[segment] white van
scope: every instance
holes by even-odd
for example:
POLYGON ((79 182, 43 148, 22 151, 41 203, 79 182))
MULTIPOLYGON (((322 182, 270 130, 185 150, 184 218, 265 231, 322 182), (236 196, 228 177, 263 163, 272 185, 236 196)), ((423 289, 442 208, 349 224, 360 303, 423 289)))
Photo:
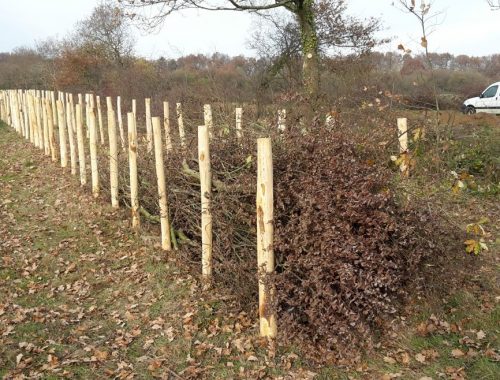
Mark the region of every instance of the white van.
POLYGON ((478 97, 471 98, 466 100, 462 106, 462 111, 466 114, 473 114, 477 112, 483 112, 496 114, 500 114, 500 81, 492 84, 478 97))

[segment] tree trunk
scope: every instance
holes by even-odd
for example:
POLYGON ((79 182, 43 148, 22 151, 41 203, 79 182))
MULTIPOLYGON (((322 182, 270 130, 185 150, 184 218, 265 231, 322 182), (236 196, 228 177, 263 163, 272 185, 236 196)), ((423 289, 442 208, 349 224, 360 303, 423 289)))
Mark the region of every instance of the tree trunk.
POLYGON ((298 18, 300 29, 303 54, 303 79, 305 92, 310 98, 312 100, 316 99, 319 93, 319 85, 320 81, 319 74, 319 54, 318 39, 313 10, 314 0, 302 0, 298 6, 296 12, 298 18))

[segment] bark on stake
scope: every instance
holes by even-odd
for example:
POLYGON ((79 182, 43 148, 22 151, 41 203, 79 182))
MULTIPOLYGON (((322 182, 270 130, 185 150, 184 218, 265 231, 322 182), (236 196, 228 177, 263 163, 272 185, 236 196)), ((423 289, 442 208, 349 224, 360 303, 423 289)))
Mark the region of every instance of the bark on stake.
POLYGON ((63 104, 61 100, 57 100, 57 105, 58 119, 59 137, 60 153, 61 167, 67 167, 67 154, 66 131, 66 124, 65 120, 63 104))
POLYGON ((212 138, 213 136, 213 123, 211 105, 209 104, 205 104, 204 107, 204 123, 207 127, 209 132, 209 137, 212 138))
POLYGON ((107 97, 108 136, 109 143, 110 167, 110 175, 111 203, 113 208, 119 208, 118 195, 118 162, 116 124, 114 111, 112 107, 112 101, 111 97, 107 97))
POLYGON ((70 101, 66 105, 66 116, 69 142, 70 152, 70 156, 71 174, 76 176, 77 170, 77 157, 75 139, 74 135, 73 118, 73 111, 70 101))
POLYGON ((99 190, 100 192, 99 183, 98 167, 97 138, 97 126, 95 113, 93 108, 89 106, 89 130, 90 138, 89 136, 90 153, 91 167, 92 189, 92 193, 95 199, 99 196, 99 190))
POLYGON ((121 98, 119 95, 117 98, 117 110, 118 124, 120 133, 120 137, 122 150, 125 150, 125 143, 124 132, 122 115, 121 104, 121 98))
POLYGON ((397 119, 398 131, 399 143, 400 153, 405 153, 408 149, 408 145, 407 124, 407 119, 405 118, 399 118, 397 119))
POLYGON ((161 134, 161 127, 160 118, 154 117, 152 120, 152 125, 154 142, 155 156, 156 169, 158 190, 160 211, 161 235, 162 250, 170 251, 171 247, 170 228, 168 207, 165 177, 163 157, 163 146, 161 134))
POLYGON ((241 108, 236 108, 235 112, 236 118, 236 135, 239 140, 241 139, 242 135, 242 121, 243 109, 241 108))
POLYGON ((151 121, 151 99, 146 97, 145 102, 145 106, 146 128, 146 132, 147 148, 147 152, 150 153, 152 152, 153 146, 152 128, 151 121))
POLYGON ((104 132, 103 125, 103 121, 101 107, 100 96, 96 96, 97 109, 98 115, 99 130, 100 136, 100 141, 101 145, 104 145, 105 143, 104 132))
POLYGON ((54 123, 52 109, 49 99, 46 99, 47 117, 48 128, 49 140, 49 144, 52 162, 56 162, 57 161, 57 157, 56 142, 54 132, 54 123))
POLYGON ((164 116, 164 123, 165 143, 167 151, 169 153, 172 149, 172 145, 170 133, 170 128, 169 107, 169 103, 167 102, 163 102, 164 116))
POLYGON ((87 182, 86 175, 86 161, 84 145, 84 137, 82 107, 82 103, 76 105, 76 128, 78 148, 79 164, 80 176, 80 180, 81 186, 85 186, 87 182))
POLYGON ((179 134, 181 146, 184 150, 185 146, 185 133, 183 119, 182 111, 182 107, 181 103, 176 103, 176 109, 178 124, 179 134))
POLYGON ((278 111, 278 130, 282 132, 285 131, 286 127, 286 109, 281 109, 283 110, 278 111))
POLYGON ((208 127, 205 124, 204 126, 198 126, 198 155, 200 179, 201 191, 201 210, 202 246, 202 274, 204 279, 210 281, 212 274, 212 218, 210 201, 211 203, 211 181, 212 183, 210 156, 208 127))
POLYGON ((130 184, 131 207, 132 217, 132 227, 136 230, 140 229, 139 209, 138 186, 137 161, 137 133, 134 113, 127 113, 128 123, 128 131, 129 153, 130 184))
POLYGON ((47 156, 51 154, 50 143, 49 129, 48 122, 48 113, 51 112, 47 110, 46 104, 46 100, 44 97, 41 101, 42 115, 43 122, 44 136, 44 143, 45 155, 48 155, 47 156))
POLYGON ((408 153, 408 145, 407 122, 407 118, 398 118, 397 120, 400 155, 405 155, 406 160, 402 160, 400 167, 401 172, 403 176, 409 176, 409 169, 408 165, 409 163, 408 158, 409 160, 408 153))
POLYGON ((258 263, 259 285, 259 302, 260 334, 264 337, 275 338, 277 333, 276 316, 274 309, 272 308, 274 295, 275 294, 274 287, 269 284, 269 281, 265 281, 265 276, 274 272, 273 231, 274 233, 273 218, 273 167, 271 142, 270 138, 261 138, 257 140, 258 148, 258 161, 257 194, 256 200, 257 210, 257 247, 258 263))

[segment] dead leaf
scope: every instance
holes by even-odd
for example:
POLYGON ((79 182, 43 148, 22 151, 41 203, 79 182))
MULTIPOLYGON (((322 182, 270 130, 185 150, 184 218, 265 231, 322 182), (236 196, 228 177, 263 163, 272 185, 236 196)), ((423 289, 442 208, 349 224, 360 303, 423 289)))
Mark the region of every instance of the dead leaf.
POLYGON ((451 351, 451 355, 455 358, 459 358, 464 356, 465 354, 462 350, 458 349, 454 349, 451 351))

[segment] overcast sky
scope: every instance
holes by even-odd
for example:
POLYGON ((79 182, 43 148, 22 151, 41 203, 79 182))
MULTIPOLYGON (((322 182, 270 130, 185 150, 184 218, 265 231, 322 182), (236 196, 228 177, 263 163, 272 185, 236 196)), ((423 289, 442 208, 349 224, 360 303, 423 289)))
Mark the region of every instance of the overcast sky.
MULTIPOLYGON (((247 48, 246 42, 255 24, 253 17, 246 13, 190 11, 170 16, 160 32, 149 36, 136 30, 137 40, 136 53, 146 57, 176 57, 192 53, 212 53, 217 51, 231 55, 251 55, 252 51, 247 48)), ((99 0, 0 0, 0 51, 10 51, 17 46, 33 46, 36 41, 52 37, 65 37, 73 28, 76 22, 88 16, 99 0)), ((500 53, 500 11, 492 12, 488 7, 485 0, 434 0, 434 10, 443 10, 443 16, 435 32, 429 39, 429 47, 431 51, 473 55, 485 55, 500 53)), ((414 16, 403 13, 392 6, 393 0, 349 0, 349 10, 352 15, 360 17, 379 17, 385 27, 379 37, 392 37, 393 41, 383 50, 395 50, 400 42, 418 52, 419 27, 414 16)))

